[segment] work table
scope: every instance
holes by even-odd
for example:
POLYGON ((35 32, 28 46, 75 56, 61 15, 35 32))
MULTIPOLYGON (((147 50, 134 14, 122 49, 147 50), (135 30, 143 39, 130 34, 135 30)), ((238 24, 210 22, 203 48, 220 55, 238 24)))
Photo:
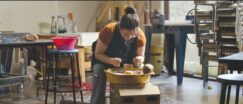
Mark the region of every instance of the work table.
POLYGON ((34 41, 29 41, 23 40, 8 42, 1 42, 0 40, 0 47, 20 47, 29 46, 42 45, 43 44, 52 45, 53 43, 51 39, 41 39, 34 41))
POLYGON ((181 21, 165 20, 165 26, 194 26, 194 24, 192 24, 192 21, 185 20, 181 21))
MULTIPOLYGON (((6 58, 5 60, 0 60, 0 62, 5 61, 4 66, 4 72, 2 72, 1 71, 0 76, 5 76, 1 78, 1 81, 5 83, 0 83, 1 86, 10 86, 18 84, 16 85, 21 85, 21 86, 25 84, 27 80, 26 76, 27 74, 27 67, 29 63, 28 60, 28 47, 40 47, 41 49, 40 53, 43 55, 38 58, 45 59, 46 59, 46 56, 44 54, 47 50, 47 46, 52 45, 53 45, 53 41, 49 39, 42 39, 34 41, 28 41, 24 40, 24 37, 26 33, 12 33, 8 34, 0 34, 1 38, 0 43, 0 48, 2 49, 6 49, 6 58), (23 48, 23 56, 24 62, 21 68, 21 75, 18 75, 11 73, 10 69, 11 69, 13 50, 13 48, 23 48)), ((0 50, 0 56, 2 56, 2 54, 1 54, 3 50, 0 50)))

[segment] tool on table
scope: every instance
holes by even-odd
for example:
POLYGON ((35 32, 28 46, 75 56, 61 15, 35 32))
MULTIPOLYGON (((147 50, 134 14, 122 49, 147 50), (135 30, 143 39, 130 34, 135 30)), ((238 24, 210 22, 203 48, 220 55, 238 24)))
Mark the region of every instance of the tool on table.
POLYGON ((52 22, 51 29, 51 33, 77 33, 77 26, 73 19, 73 14, 71 13, 66 14, 68 15, 64 15, 52 16, 52 22), (56 31, 57 29, 58 31, 58 32, 56 31))
POLYGON ((39 39, 39 36, 36 34, 26 34, 25 37, 26 40, 29 41, 34 41, 39 39))
POLYGON ((66 33, 67 31, 67 25, 66 27, 67 20, 67 16, 65 15, 59 15, 59 17, 58 15, 56 19, 55 17, 57 16, 52 16, 51 19, 52 17, 51 31, 51 33, 56 33, 58 29, 58 33, 66 33))

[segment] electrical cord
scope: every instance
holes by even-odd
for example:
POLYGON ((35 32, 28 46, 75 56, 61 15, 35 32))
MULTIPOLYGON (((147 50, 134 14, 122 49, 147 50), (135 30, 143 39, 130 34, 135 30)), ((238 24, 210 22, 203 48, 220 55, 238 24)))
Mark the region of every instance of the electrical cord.
POLYGON ((192 42, 189 38, 187 34, 186 36, 188 41, 192 44, 197 44, 197 42, 192 42))
MULTIPOLYGON (((186 17, 190 15, 192 16, 194 10, 194 12, 199 9, 192 9, 187 12, 186 17)), ((192 42, 191 39, 189 39, 188 35, 186 35, 187 39, 191 44, 197 44, 197 42, 192 42)), ((187 18, 186 18, 187 19, 187 18)))

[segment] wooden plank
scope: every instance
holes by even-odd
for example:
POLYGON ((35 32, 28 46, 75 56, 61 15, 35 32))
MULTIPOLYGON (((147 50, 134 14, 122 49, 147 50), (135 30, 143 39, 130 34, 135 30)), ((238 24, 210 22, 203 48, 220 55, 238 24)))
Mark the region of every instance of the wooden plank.
POLYGON ((84 47, 80 46, 77 46, 78 50, 79 48, 78 58, 80 67, 79 70, 81 74, 82 80, 82 82, 85 82, 85 52, 84 47))
POLYGON ((85 62, 85 66, 83 67, 85 67, 85 71, 91 71, 91 62, 85 62))

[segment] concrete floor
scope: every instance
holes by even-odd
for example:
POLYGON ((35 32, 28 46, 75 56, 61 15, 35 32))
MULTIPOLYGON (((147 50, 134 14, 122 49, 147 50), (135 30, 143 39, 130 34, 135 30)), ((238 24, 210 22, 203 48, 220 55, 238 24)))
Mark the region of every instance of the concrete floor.
MULTIPOLYGON (((219 99, 221 84, 216 82, 209 82, 209 86, 213 87, 212 88, 212 89, 203 88, 202 85, 202 80, 184 77, 184 82, 182 86, 177 86, 176 81, 176 76, 169 76, 166 74, 162 74, 159 76, 152 77, 151 83, 155 85, 159 86, 161 94, 161 104, 217 104, 219 103, 219 99)), ((24 92, 20 93, 14 91, 2 93, 0 95, 0 104, 43 104, 44 100, 44 91, 41 91, 40 96, 36 98, 36 87, 41 84, 40 83, 35 81, 30 83, 25 87, 24 92)), ((90 91, 84 91, 84 99, 88 104, 90 97, 90 91)), ((231 103, 229 104, 234 104, 235 90, 235 85, 232 89, 231 98, 231 103)), ((71 94, 67 94, 66 96, 65 94, 65 100, 69 100, 72 99, 71 94)), ((49 99, 50 104, 52 104, 53 99, 52 94, 50 94, 49 99)), ((59 93, 58 100, 60 101, 61 98, 59 93)), ((239 104, 243 104, 243 100, 241 100, 239 104)), ((239 99, 243 98, 242 94, 239 99)))

